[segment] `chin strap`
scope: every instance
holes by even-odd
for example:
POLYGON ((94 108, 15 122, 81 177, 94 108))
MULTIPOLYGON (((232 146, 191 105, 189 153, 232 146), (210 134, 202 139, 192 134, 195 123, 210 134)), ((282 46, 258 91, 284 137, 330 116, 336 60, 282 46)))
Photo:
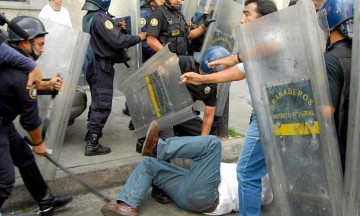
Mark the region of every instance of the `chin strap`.
POLYGON ((39 58, 41 54, 40 53, 36 51, 35 45, 33 41, 31 41, 32 45, 31 44, 32 48, 32 52, 28 54, 34 59, 34 61, 38 60, 38 58, 39 58))

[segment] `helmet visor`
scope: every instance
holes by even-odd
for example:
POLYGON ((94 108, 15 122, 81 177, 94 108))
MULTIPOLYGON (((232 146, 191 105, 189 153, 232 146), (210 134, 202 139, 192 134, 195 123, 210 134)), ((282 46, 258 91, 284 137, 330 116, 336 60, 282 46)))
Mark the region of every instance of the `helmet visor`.
POLYGON ((328 33, 330 32, 327 16, 327 10, 323 8, 321 9, 317 12, 318 14, 318 22, 320 27, 324 32, 328 33))

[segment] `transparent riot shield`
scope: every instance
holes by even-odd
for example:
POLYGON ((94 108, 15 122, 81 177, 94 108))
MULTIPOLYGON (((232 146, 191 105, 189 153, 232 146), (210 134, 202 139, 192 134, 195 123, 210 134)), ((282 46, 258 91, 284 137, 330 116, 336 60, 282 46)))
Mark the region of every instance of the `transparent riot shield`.
MULTIPOLYGON (((217 20, 210 25, 206 33, 205 39, 201 51, 203 52, 213 46, 219 45, 224 47, 229 50, 230 53, 237 51, 237 42, 236 37, 235 26, 239 25, 242 17, 243 6, 237 2, 229 0, 223 1, 217 1, 214 10, 212 19, 217 20)), ((229 94, 230 83, 218 84, 217 102, 216 107, 216 116, 222 116, 225 104, 229 94)))
POLYGON ((345 174, 345 188, 346 200, 344 209, 349 211, 344 215, 349 216, 358 216, 360 211, 360 196, 359 198, 360 190, 360 168, 360 145, 359 147, 360 139, 360 93, 360 89, 359 85, 360 81, 360 60, 359 62, 360 54, 360 1, 355 1, 355 8, 354 15, 352 55, 352 66, 350 86, 350 100, 349 113, 348 133, 347 144, 346 163, 345 174))
MULTIPOLYGON (((47 20, 42 19, 46 29, 50 33, 45 36, 45 41, 44 52, 36 63, 40 68, 44 78, 51 78, 60 75, 63 79, 63 84, 62 88, 54 98, 42 95, 38 96, 39 113, 44 122, 49 121, 45 136, 45 142, 48 148, 53 150, 52 157, 57 160, 61 157, 60 156, 72 106, 76 88, 82 68, 82 63, 84 60, 86 52, 90 39, 90 35, 69 27, 47 20)), ((38 165, 42 172, 45 179, 54 179, 57 167, 44 158, 37 158, 38 165)))
POLYGON ((332 114, 329 110, 331 106, 326 72, 321 45, 323 33, 319 31, 317 18, 313 2, 305 0, 299 2, 295 5, 260 18, 252 22, 240 25, 238 29, 240 49, 244 56, 245 68, 261 138, 268 171, 271 181, 276 205, 280 215, 286 216, 297 215, 337 216, 342 215, 343 189, 343 184, 339 153, 332 114))
MULTIPOLYGON (((111 14, 115 16, 115 21, 117 22, 122 19, 131 21, 126 23, 128 26, 130 22, 129 30, 127 31, 133 35, 137 35, 141 32, 140 19, 140 0, 117 0, 112 2, 109 10, 111 14)), ((140 43, 128 49, 127 50, 128 54, 132 59, 126 63, 130 66, 129 67, 124 64, 115 64, 114 67, 116 72, 114 79, 114 86, 116 86, 121 82, 129 77, 135 71, 139 68, 142 63, 142 47, 140 43)), ((124 95, 122 94, 124 93, 116 91, 118 89, 114 89, 114 96, 124 95)))
MULTIPOLYGON (((131 33, 133 35, 137 35, 139 34, 141 30, 140 23, 140 1, 138 0, 117 0, 112 2, 112 4, 110 8, 110 13, 115 16, 117 20, 121 19, 128 20, 128 18, 130 18, 130 22, 126 22, 129 26, 126 26, 132 30, 127 32, 131 33)), ((128 62, 130 66, 130 70, 133 71, 137 70, 139 68, 142 61, 141 48, 141 44, 139 44, 130 48, 129 47, 128 53, 131 58, 132 59, 128 62)))
POLYGON ((179 78, 181 74, 180 68, 178 64, 178 60, 177 55, 169 51, 168 46, 166 46, 144 63, 132 76, 120 83, 119 88, 125 93, 127 102, 135 129, 134 136, 138 138, 145 136, 148 127, 152 120, 156 120, 159 124, 159 129, 171 127, 195 117, 192 110, 193 101, 185 85, 179 84, 179 78))
POLYGON ((288 6, 290 2, 290 0, 274 0, 274 1, 276 5, 278 10, 280 10, 284 8, 288 7, 288 6))
POLYGON ((185 17, 186 22, 187 21, 191 20, 191 19, 194 15, 196 11, 199 0, 185 0, 181 8, 181 10, 185 17))

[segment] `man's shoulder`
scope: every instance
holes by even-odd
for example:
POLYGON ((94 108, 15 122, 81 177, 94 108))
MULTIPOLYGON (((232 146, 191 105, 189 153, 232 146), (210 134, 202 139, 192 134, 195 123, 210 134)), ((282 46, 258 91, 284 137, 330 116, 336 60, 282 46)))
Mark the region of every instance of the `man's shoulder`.
POLYGON ((52 9, 49 4, 47 4, 41 9, 40 14, 42 12, 46 12, 52 10, 52 9))
POLYGON ((100 10, 93 13, 97 13, 95 15, 95 17, 99 17, 103 19, 111 19, 111 16, 105 12, 100 10))
POLYGON ((158 7, 154 10, 153 10, 150 16, 153 17, 153 16, 160 17, 164 16, 164 15, 160 8, 162 7, 158 7))
POLYGON ((108 30, 111 30, 115 28, 115 24, 111 16, 106 13, 102 11, 97 11, 99 12, 93 12, 96 14, 93 14, 93 21, 97 27, 102 26, 108 30))

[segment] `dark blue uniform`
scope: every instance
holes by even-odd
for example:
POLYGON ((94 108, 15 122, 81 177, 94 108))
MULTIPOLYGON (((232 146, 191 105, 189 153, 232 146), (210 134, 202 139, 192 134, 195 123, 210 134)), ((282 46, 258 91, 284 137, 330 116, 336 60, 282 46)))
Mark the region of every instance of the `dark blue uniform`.
POLYGON ((90 12, 83 18, 86 19, 86 16, 90 16, 94 13, 98 13, 94 17, 91 25, 90 32, 91 38, 90 43, 95 55, 95 68, 87 74, 87 80, 89 84, 91 92, 92 100, 89 113, 88 131, 92 134, 100 134, 111 112, 113 92, 114 69, 113 67, 114 63, 119 61, 120 56, 123 49, 131 47, 141 42, 141 40, 139 36, 128 35, 121 33, 112 19, 105 11, 100 10, 95 12, 90 12))
POLYGON ((36 66, 35 62, 21 54, 15 50, 4 43, 0 44, 0 65, 1 67, 8 66, 16 67, 26 73, 28 73, 32 71, 36 66))
MULTIPOLYGON (((149 3, 147 3, 140 8, 141 10, 140 14, 141 18, 141 32, 147 32, 149 22, 149 18, 151 14, 153 11, 153 9, 149 3)), ((154 56, 154 51, 150 48, 145 39, 145 41, 142 42, 142 56, 143 62, 144 62, 149 59, 153 54, 154 56)))
MULTIPOLYGON (((35 91, 33 89, 27 90, 26 87, 28 77, 27 73, 33 70, 35 65, 33 61, 31 64, 23 65, 22 70, 9 65, 0 65, 0 116, 1 121, 0 126, 0 196, 3 198, 7 198, 10 194, 12 188, 15 181, 14 168, 13 163, 19 167, 34 163, 35 163, 34 157, 31 150, 24 142, 12 123, 15 118, 20 114, 20 123, 25 130, 30 131, 34 130, 42 123, 38 113, 38 109, 35 91), (13 154, 9 154, 11 150, 13 154)), ((21 62, 22 58, 18 58, 21 62)))
POLYGON ((185 21, 184 16, 180 10, 176 9, 170 9, 163 5, 156 8, 150 17, 150 25, 148 26, 147 35, 151 35, 158 39, 159 42, 164 46, 169 43, 169 49, 170 51, 179 55, 183 55, 187 54, 188 42, 187 38, 189 33, 189 29, 185 21))

